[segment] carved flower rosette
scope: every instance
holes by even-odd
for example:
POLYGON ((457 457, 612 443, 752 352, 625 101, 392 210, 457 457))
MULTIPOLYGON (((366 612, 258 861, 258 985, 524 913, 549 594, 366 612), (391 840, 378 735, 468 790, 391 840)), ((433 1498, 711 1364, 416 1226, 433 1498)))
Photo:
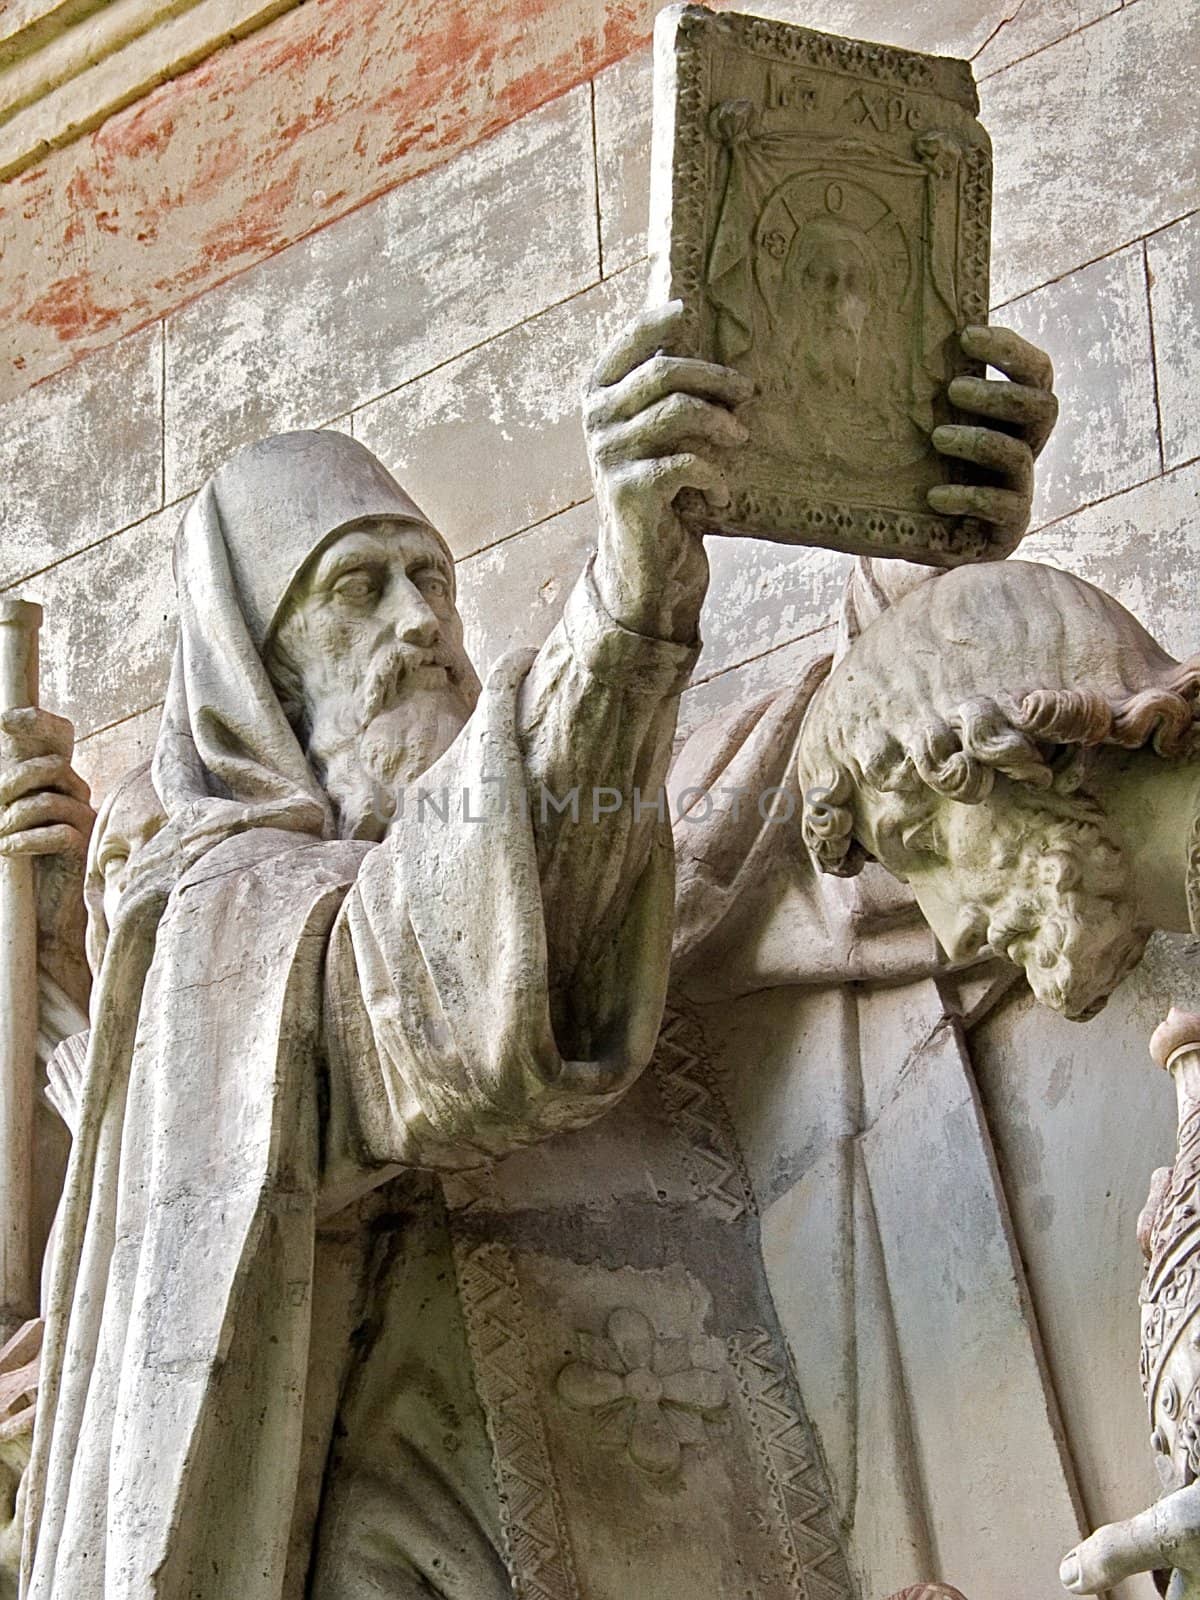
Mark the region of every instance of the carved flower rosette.
POLYGON ((565 1365, 558 1374, 556 1388, 561 1399, 575 1410, 592 1414, 600 1440, 624 1450, 633 1466, 652 1476, 669 1477, 681 1468, 684 1446, 704 1446, 708 1437, 705 1424, 718 1420, 729 1402, 726 1381, 711 1353, 699 1352, 682 1340, 660 1338, 647 1318, 633 1307, 618 1307, 609 1316, 603 1338, 580 1332, 580 1358, 565 1365))

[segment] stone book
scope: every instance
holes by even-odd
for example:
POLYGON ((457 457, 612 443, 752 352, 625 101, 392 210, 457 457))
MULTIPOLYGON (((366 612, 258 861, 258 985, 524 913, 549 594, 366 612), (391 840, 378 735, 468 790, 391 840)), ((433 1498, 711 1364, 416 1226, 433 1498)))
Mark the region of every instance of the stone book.
POLYGON ((660 13, 656 26, 651 244, 654 300, 682 299, 690 354, 730 365, 755 381, 756 397, 741 411, 751 442, 729 458, 732 506, 718 518, 698 494, 690 493, 685 509, 705 530, 948 565, 996 555, 986 523, 934 514, 925 498, 930 488, 966 477, 929 442, 937 424, 961 420, 946 399, 947 383, 959 373, 980 373, 958 344, 961 328, 987 319, 991 176, 990 139, 977 119, 978 101, 970 63, 825 34, 760 18, 680 4, 660 13))

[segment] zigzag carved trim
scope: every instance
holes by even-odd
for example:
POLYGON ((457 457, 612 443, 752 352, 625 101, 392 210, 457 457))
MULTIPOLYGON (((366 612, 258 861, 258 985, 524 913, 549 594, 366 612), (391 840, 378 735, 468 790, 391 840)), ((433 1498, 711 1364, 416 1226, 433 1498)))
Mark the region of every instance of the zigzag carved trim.
POLYGON ((722 1219, 732 1222, 758 1210, 750 1181, 729 1114, 712 1079, 704 1048, 702 1027, 685 1013, 670 1011, 666 1014, 652 1067, 661 1097, 684 1146, 685 1161, 695 1198, 722 1219))
POLYGON ((765 1329, 735 1333, 728 1345, 730 1359, 767 1478, 780 1541, 786 1553, 789 1577, 796 1600, 857 1600, 840 1542, 824 1472, 798 1397, 793 1394, 788 1370, 765 1329))
POLYGON ((458 1284, 479 1397, 484 1409, 492 1447, 506 1557, 516 1600, 582 1600, 561 1499, 555 1481, 541 1413, 533 1385, 524 1306, 511 1253, 499 1242, 473 1246, 457 1238, 454 1245, 458 1284))

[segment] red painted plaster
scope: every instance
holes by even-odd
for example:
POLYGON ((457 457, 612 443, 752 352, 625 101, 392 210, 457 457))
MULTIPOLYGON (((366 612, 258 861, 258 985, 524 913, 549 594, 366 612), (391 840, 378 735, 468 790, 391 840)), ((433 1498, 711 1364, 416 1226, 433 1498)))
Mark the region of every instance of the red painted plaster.
POLYGON ((152 320, 387 190, 417 175, 565 92, 647 40, 656 0, 450 0, 312 0, 109 119, 101 128, 0 187, 0 399, 152 320))
POLYGON ((26 314, 33 327, 51 330, 59 341, 71 341, 118 326, 121 321, 121 313, 115 306, 99 306, 92 298, 92 286, 87 273, 81 272, 56 281, 29 306, 26 314))

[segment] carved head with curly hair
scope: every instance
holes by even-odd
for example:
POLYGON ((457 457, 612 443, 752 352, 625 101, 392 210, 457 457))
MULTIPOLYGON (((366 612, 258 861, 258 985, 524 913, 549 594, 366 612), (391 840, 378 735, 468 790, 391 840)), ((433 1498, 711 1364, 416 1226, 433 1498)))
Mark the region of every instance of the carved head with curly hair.
POLYGON ((949 957, 967 961, 987 948, 1023 967, 1039 1000, 1075 1019, 1094 1015, 1140 956, 1154 926, 1187 926, 1184 870, 1189 826, 1200 800, 1200 657, 1179 664, 1114 599, 1072 574, 1027 562, 1009 561, 951 571, 919 585, 865 629, 814 697, 801 734, 799 757, 806 843, 823 871, 850 876, 871 856, 908 883, 949 957))

